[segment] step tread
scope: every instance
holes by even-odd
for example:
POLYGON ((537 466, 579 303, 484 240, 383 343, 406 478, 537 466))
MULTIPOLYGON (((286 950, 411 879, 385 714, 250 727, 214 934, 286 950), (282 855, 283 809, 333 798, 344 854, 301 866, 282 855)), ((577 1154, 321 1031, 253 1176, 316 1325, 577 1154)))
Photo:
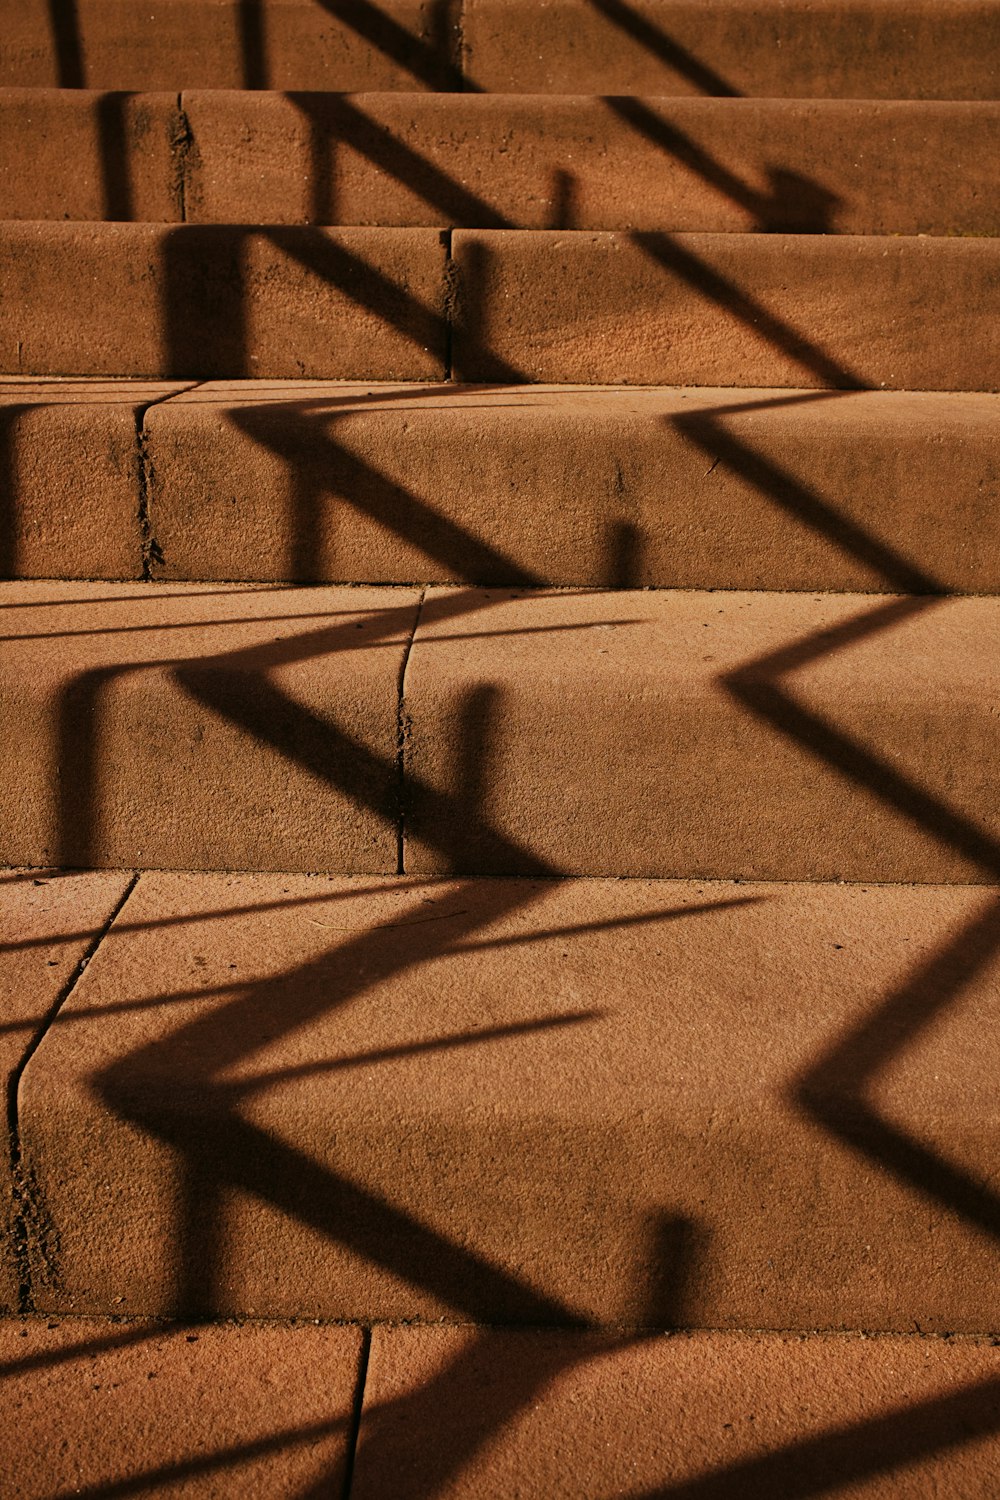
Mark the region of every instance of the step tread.
POLYGON ((25 1069, 19 1096, 20 1150, 58 1239, 31 1263, 38 1311, 384 1318, 707 1326, 979 1331, 997 1326, 992 1238, 982 1230, 995 1206, 997 1031, 991 1019, 999 964, 997 888, 572 880, 435 880, 144 873, 25 1069))
MULTIPOLYGON (((898 1500, 917 1491, 981 1500, 991 1489, 997 1457, 994 1404, 1000 1357, 993 1339, 696 1334, 654 1338, 416 1327, 372 1329, 351 1495, 356 1500, 424 1500, 430 1495, 476 1500, 485 1493, 519 1494, 525 1500, 588 1500, 698 1484, 697 1494, 791 1495, 815 1484, 847 1485, 863 1500, 898 1500)), ((26 1319, 0 1324, 0 1348, 10 1405, 19 1415, 6 1437, 7 1489, 13 1500, 46 1500, 55 1493, 183 1482, 185 1496, 217 1496, 225 1483, 273 1500, 317 1486, 336 1494, 344 1478, 353 1391, 361 1369, 360 1329, 310 1325, 161 1325, 91 1319, 26 1319)))
POLYGON ((11 1500, 46 1500, 55 1495, 111 1495, 149 1492, 207 1499, 233 1488, 271 1500, 305 1493, 317 1485, 338 1496, 346 1479, 364 1336, 359 1328, 326 1326, 200 1325, 169 1326, 94 1319, 29 1319, 0 1321, 0 1351, 7 1411, 16 1415, 4 1435, 4 1490, 11 1500))

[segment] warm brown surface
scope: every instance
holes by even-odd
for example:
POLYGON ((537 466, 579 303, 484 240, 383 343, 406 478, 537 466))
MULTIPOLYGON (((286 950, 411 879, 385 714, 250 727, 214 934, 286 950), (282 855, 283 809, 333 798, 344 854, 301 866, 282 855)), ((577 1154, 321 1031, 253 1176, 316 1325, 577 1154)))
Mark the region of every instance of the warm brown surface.
POLYGON ((99 935, 128 886, 129 876, 120 873, 86 874, 0 870, 0 1311, 16 1307, 23 1268, 17 1261, 24 1249, 13 1227, 10 1123, 16 1072, 75 969, 99 935))
POLYGON ((637 592, 515 595, 434 590, 425 604, 406 673, 407 775, 413 784, 406 827, 406 870, 511 873, 546 866, 569 873, 797 879, 982 880, 1000 869, 1000 802, 992 769, 1000 752, 998 633, 1000 610, 996 599, 881 599, 855 595, 637 592))
POLYGON ((997 890, 616 882, 435 882, 145 875, 29 1066, 23 1084, 22 1141, 59 1239, 58 1280, 37 1279, 38 1306, 66 1311, 208 1311, 369 1318, 422 1316, 554 1324, 574 1317, 665 1325, 987 1331, 998 1326, 995 1225, 997 1214, 997 890))
POLYGON ((871 589, 908 586, 908 570, 957 591, 1000 591, 1000 513, 992 498, 1000 481, 1000 398, 992 395, 887 392, 826 394, 776 391, 509 388, 499 392, 474 388, 216 382, 149 410, 144 423, 152 472, 150 514, 165 577, 510 583, 529 578, 554 585, 693 587, 871 589))
POLYGON ((452 249, 461 272, 461 320, 455 336, 455 370, 460 380, 545 381, 846 387, 855 384, 917 389, 994 390, 1000 386, 1000 245, 996 240, 752 235, 631 235, 589 232, 455 231, 452 249))
POLYGON ((375 1329, 351 1500, 479 1500, 486 1495, 518 1496, 520 1500, 606 1500, 612 1496, 671 1500, 781 1500, 821 1494, 860 1500, 907 1500, 930 1496, 959 1500, 989 1500, 995 1493, 1000 1450, 1000 1354, 993 1341, 701 1335, 647 1340, 428 1329, 375 1329))
POLYGON ((143 410, 184 386, 106 380, 52 381, 0 377, 0 571, 5 577, 136 578, 142 576, 144 539, 140 520, 141 470, 136 424, 143 410))
POLYGON ((0 201, 5 219, 85 219, 175 221, 182 217, 180 170, 175 150, 182 130, 176 94, 108 95, 66 90, 11 89, 0 94, 0 201))
POLYGON ((463 40, 465 71, 475 85, 495 92, 722 93, 792 96, 992 98, 1000 33, 996 0, 885 0, 859 5, 848 0, 734 0, 706 5, 704 0, 474 0, 446 7, 424 0, 385 0, 338 10, 311 0, 264 0, 250 8, 235 0, 161 0, 154 12, 129 0, 79 0, 54 30, 46 0, 4 0, 0 30, 0 81, 18 85, 141 89, 195 87, 356 90, 458 87, 457 63, 463 40))
POLYGON ((800 97, 995 98, 996 59, 1000 45, 1000 9, 993 0, 783 0, 547 0, 466 0, 463 16, 466 70, 479 87, 495 92, 724 93, 800 97))
POLYGON ((172 89, 195 87, 353 90, 446 87, 454 81, 449 59, 455 42, 434 0, 383 0, 351 6, 346 19, 329 4, 308 0, 177 0, 157 0, 155 7, 119 0, 56 0, 55 13, 47 0, 1 0, 0 11, 0 82, 35 87, 62 86, 122 89, 172 89))
POLYGON ((995 103, 788 101, 448 95, 297 95, 185 91, 182 102, 193 140, 185 201, 187 219, 196 222, 295 222, 585 229, 722 230, 834 230, 844 233, 995 233, 1000 225, 1000 111, 995 103))
POLYGON ((5 1500, 52 1500, 52 1496, 109 1496, 142 1494, 198 1500, 241 1494, 275 1500, 312 1493, 340 1495, 359 1366, 361 1334, 359 1329, 310 1326, 183 1326, 171 1328, 90 1320, 32 1320, 0 1322, 0 1397, 5 1415, 1 1462, 5 1500))
POLYGON ((339 868, 395 870, 398 802, 396 760, 398 677, 416 611, 413 591, 239 589, 231 587, 22 583, 3 586, 4 643, 0 652, 0 713, 6 728, 0 747, 0 772, 8 805, 0 835, 0 859, 11 863, 226 868, 339 868))
POLYGON ((0 259, 6 292, 0 307, 0 342, 4 372, 19 374, 99 374, 186 378, 246 376, 429 379, 442 375, 446 340, 443 318, 445 247, 435 230, 322 230, 317 228, 63 223, 24 221, 0 225, 0 259))

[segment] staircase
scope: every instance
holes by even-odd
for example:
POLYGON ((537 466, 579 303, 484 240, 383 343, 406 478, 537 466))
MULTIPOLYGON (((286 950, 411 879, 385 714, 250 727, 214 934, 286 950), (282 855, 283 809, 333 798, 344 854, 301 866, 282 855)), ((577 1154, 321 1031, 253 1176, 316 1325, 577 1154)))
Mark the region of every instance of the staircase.
POLYGON ((1000 1027, 1000 103, 1000 0, 2 0, 0 7, 0 931, 0 1069, 7 1104, 0 1176, 0 1488, 5 1497, 237 1495, 398 1500, 995 1496, 1000 1455, 1000 1027))

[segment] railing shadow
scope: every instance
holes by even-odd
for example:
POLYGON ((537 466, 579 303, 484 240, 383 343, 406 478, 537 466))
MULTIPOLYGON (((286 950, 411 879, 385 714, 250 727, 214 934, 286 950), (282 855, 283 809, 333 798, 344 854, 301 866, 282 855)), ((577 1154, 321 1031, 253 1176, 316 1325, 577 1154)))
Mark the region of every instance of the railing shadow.
MULTIPOLYGON (((401 982, 411 966, 428 961, 444 948, 435 925, 417 923, 419 906, 403 914, 415 924, 405 946, 388 943, 379 931, 330 948, 318 961, 223 1000, 209 1012, 120 1057, 91 1080, 104 1106, 119 1120, 171 1148, 187 1165, 186 1220, 182 1231, 180 1304, 209 1316, 216 1309, 223 1193, 239 1188, 441 1300, 460 1318, 484 1313, 580 1332, 590 1326, 581 1311, 318 1163, 241 1115, 239 1094, 221 1076, 268 1042, 343 1006, 357 993, 358 977, 401 982), (148 1078, 171 1071, 187 1078, 183 1096, 152 1098, 148 1078)), ((798 704, 785 679, 804 661, 819 661, 936 606, 934 576, 845 518, 807 483, 779 470, 725 430, 717 412, 685 419, 685 433, 769 499, 877 569, 887 585, 922 597, 872 606, 837 635, 797 643, 729 673, 723 687, 780 734, 975 862, 986 880, 1000 878, 1000 846, 942 799, 798 704)), ((995 1238, 1000 1199, 982 1184, 882 1117, 870 1099, 872 1083, 1000 950, 1000 908, 993 902, 789 1085, 798 1110, 888 1180, 900 1183, 995 1238)), ((482 814, 483 786, 494 711, 488 687, 474 688, 467 704, 467 793, 458 809, 409 775, 399 784, 399 763, 382 760, 335 725, 317 722, 269 677, 280 665, 349 647, 336 628, 300 634, 273 647, 230 651, 172 668, 179 689, 254 740, 270 746, 367 807, 390 780, 400 791, 400 828, 409 798, 420 797, 429 836, 459 815, 474 828, 486 862, 511 861, 538 879, 557 880, 560 872, 515 843, 482 814)), ((655 1492, 665 1496, 736 1497, 754 1493, 803 1498, 998 1428, 996 1381, 655 1492)), ((441 320, 335 248, 319 247, 292 232, 229 230, 234 271, 211 310, 202 300, 179 236, 171 260, 165 320, 172 367, 188 375, 203 346, 205 310, 236 372, 247 373, 244 291, 238 256, 247 234, 262 234, 411 338, 446 338, 441 320)), ((863 389, 863 380, 667 236, 638 236, 636 242, 654 260, 840 391, 863 389)), ((517 583, 535 583, 533 576, 433 517, 421 500, 359 467, 354 477, 383 523, 463 572, 507 566, 517 583)), ((571 1359, 564 1349, 553 1363, 517 1372, 493 1408, 467 1411, 462 1444, 434 1446, 425 1494, 440 1488, 571 1359)), ((764 228, 801 211, 806 226, 822 230, 831 211, 823 192, 775 172, 773 196, 750 196, 683 141, 657 136, 667 149, 759 215, 764 228)), ((352 7, 351 25, 426 83, 469 88, 442 47, 420 47, 382 9, 366 2, 352 7)), ((657 1327, 679 1315, 703 1227, 663 1215, 663 1275, 648 1321, 657 1327)), ((706 92, 735 92, 622 0, 591 0, 605 14, 706 92)), ((434 1431, 442 1413, 473 1401, 466 1379, 468 1354, 404 1404, 410 1433, 434 1431)), ((95 822, 99 711, 88 743, 74 751, 84 793, 63 815, 68 850, 87 850, 95 822)), ((483 908, 457 912, 446 941, 472 937, 536 899, 533 882, 511 882, 483 908)), ((84 76, 75 9, 52 1, 62 79, 78 87, 84 76)), ((241 6, 247 86, 268 81, 260 6, 241 6)), ((75 683, 65 701, 77 723, 95 711, 115 672, 75 683)), ((293 462, 302 427, 266 432, 259 418, 244 418, 244 430, 293 462)), ((490 608, 481 595, 459 592, 450 607, 457 625, 490 608)), ((297 503, 304 555, 316 544, 308 532, 315 509, 305 487, 297 503)), ((460 210, 461 189, 438 178, 426 179, 438 201, 460 210)), ((420 1048, 482 1044, 484 1039, 422 1039, 420 1048)), ((91 1491, 106 1497, 135 1492, 146 1481, 91 1491)), ((389 1442, 374 1411, 366 1442, 389 1442)), ((516 380, 518 372, 499 360, 491 378, 516 380)), ((366 148, 392 170, 382 140, 366 148)), ((108 160, 114 160, 116 129, 107 122, 108 160)), ((587 1024, 540 1016, 537 1030, 557 1024, 587 1024)), ((477 334, 475 314, 467 311, 467 330, 477 334)), ((449 6, 438 6, 448 36, 449 6)))

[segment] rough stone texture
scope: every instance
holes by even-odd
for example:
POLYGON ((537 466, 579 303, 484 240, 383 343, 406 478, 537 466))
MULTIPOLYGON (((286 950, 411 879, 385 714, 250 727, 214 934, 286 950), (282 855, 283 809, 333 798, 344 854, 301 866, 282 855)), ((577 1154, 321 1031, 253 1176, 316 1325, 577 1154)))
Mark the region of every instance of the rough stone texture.
POLYGON ((461 321, 455 336, 455 371, 463 380, 847 387, 858 384, 906 389, 996 390, 1000 382, 1000 242, 984 239, 871 238, 848 236, 637 234, 525 231, 455 231, 452 250, 460 270, 461 321))
POLYGON ((0 311, 2 366, 7 373, 125 375, 176 378, 268 376, 293 377, 428 379, 442 375, 447 338, 443 317, 445 250, 441 234, 434 230, 279 227, 57 223, 32 221, 0 224, 0 264, 6 288, 0 311))
POLYGON ((65 381, 0 377, 0 575, 6 577, 139 578, 143 569, 142 494, 137 423, 146 407, 185 387, 176 384, 89 380, 65 381))
POLYGON ((892 1338, 683 1335, 652 1340, 490 1331, 386 1328, 374 1330, 361 1435, 352 1489, 353 1500, 425 1500, 477 1500, 485 1494, 517 1495, 522 1500, 607 1500, 607 1496, 745 1497, 750 1500, 829 1493, 858 1500, 908 1500, 916 1495, 985 1500, 994 1492, 999 1454, 997 1403, 1000 1393, 1000 1354, 994 1341, 892 1338))
POLYGON ((530 92, 628 94, 747 94, 765 97, 944 98, 994 98, 996 91, 995 60, 1000 48, 1000 6, 990 0, 818 0, 612 0, 464 0, 463 27, 465 69, 478 86, 493 92, 530 92))
POLYGON ((346 7, 306 0, 174 0, 158 0, 155 9, 126 0, 75 0, 55 5, 55 25, 48 0, 2 0, 0 35, 0 82, 6 85, 143 90, 190 87, 355 90, 448 88, 457 81, 451 59, 457 42, 447 12, 433 0, 385 0, 346 7))
POLYGON ((873 589, 917 586, 921 569, 932 585, 962 592, 1000 592, 1000 397, 977 394, 682 390, 361 386, 259 383, 208 383, 149 411, 144 422, 153 473, 149 509, 165 577, 464 582, 501 585, 534 579, 551 585, 683 587, 873 589))
POLYGON ((144 220, 167 222, 181 219, 180 163, 176 154, 182 132, 176 94, 106 94, 66 90, 10 89, 0 94, 0 194, 4 219, 144 220))
POLYGON ((0 1117, 0 1312, 16 1309, 24 1267, 17 1260, 28 1247, 15 1238, 10 1127, 14 1106, 13 1093, 18 1068, 64 987, 108 920, 127 887, 128 877, 120 874, 57 874, 53 872, 0 870, 0 1092, 3 1096, 0 1117))
POLYGON ((52 1495, 106 1495, 152 1493, 173 1499, 244 1493, 276 1500, 317 1490, 330 1495, 341 1494, 361 1348, 360 1329, 313 1326, 159 1326, 87 1320, 30 1320, 0 1324, 0 1385, 7 1417, 3 1442, 4 1494, 11 1500, 49 1500, 52 1495))
POLYGON ((0 859, 8 863, 130 867, 395 870, 397 858, 397 686, 405 647, 415 619, 416 596, 409 591, 329 590, 307 592, 215 586, 87 585, 58 583, 7 584, 1 594, 6 641, 0 656, 0 778, 9 800, 0 837, 0 859))
POLYGON ((446 95, 288 95, 191 91, 182 100, 193 139, 185 211, 192 222, 295 222, 581 229, 697 231, 794 230, 851 233, 995 234, 1000 226, 1000 111, 995 103, 791 101, 446 95))
POLYGON ((366 880, 145 875, 24 1074, 22 1141, 59 1240, 58 1280, 36 1292, 41 1310, 423 1318, 562 1324, 582 1318, 615 1324, 974 1331, 996 1329, 997 1077, 1000 1041, 993 1019, 1000 970, 997 890, 638 882, 366 880))
POLYGON ((885 598, 771 593, 518 593, 433 590, 425 605, 405 676, 408 801, 405 869, 416 872, 531 873, 545 869, 575 874, 903 881, 992 879, 1000 869, 1000 804, 993 770, 1000 748, 1000 665, 995 648, 1000 612, 996 599, 885 598))

